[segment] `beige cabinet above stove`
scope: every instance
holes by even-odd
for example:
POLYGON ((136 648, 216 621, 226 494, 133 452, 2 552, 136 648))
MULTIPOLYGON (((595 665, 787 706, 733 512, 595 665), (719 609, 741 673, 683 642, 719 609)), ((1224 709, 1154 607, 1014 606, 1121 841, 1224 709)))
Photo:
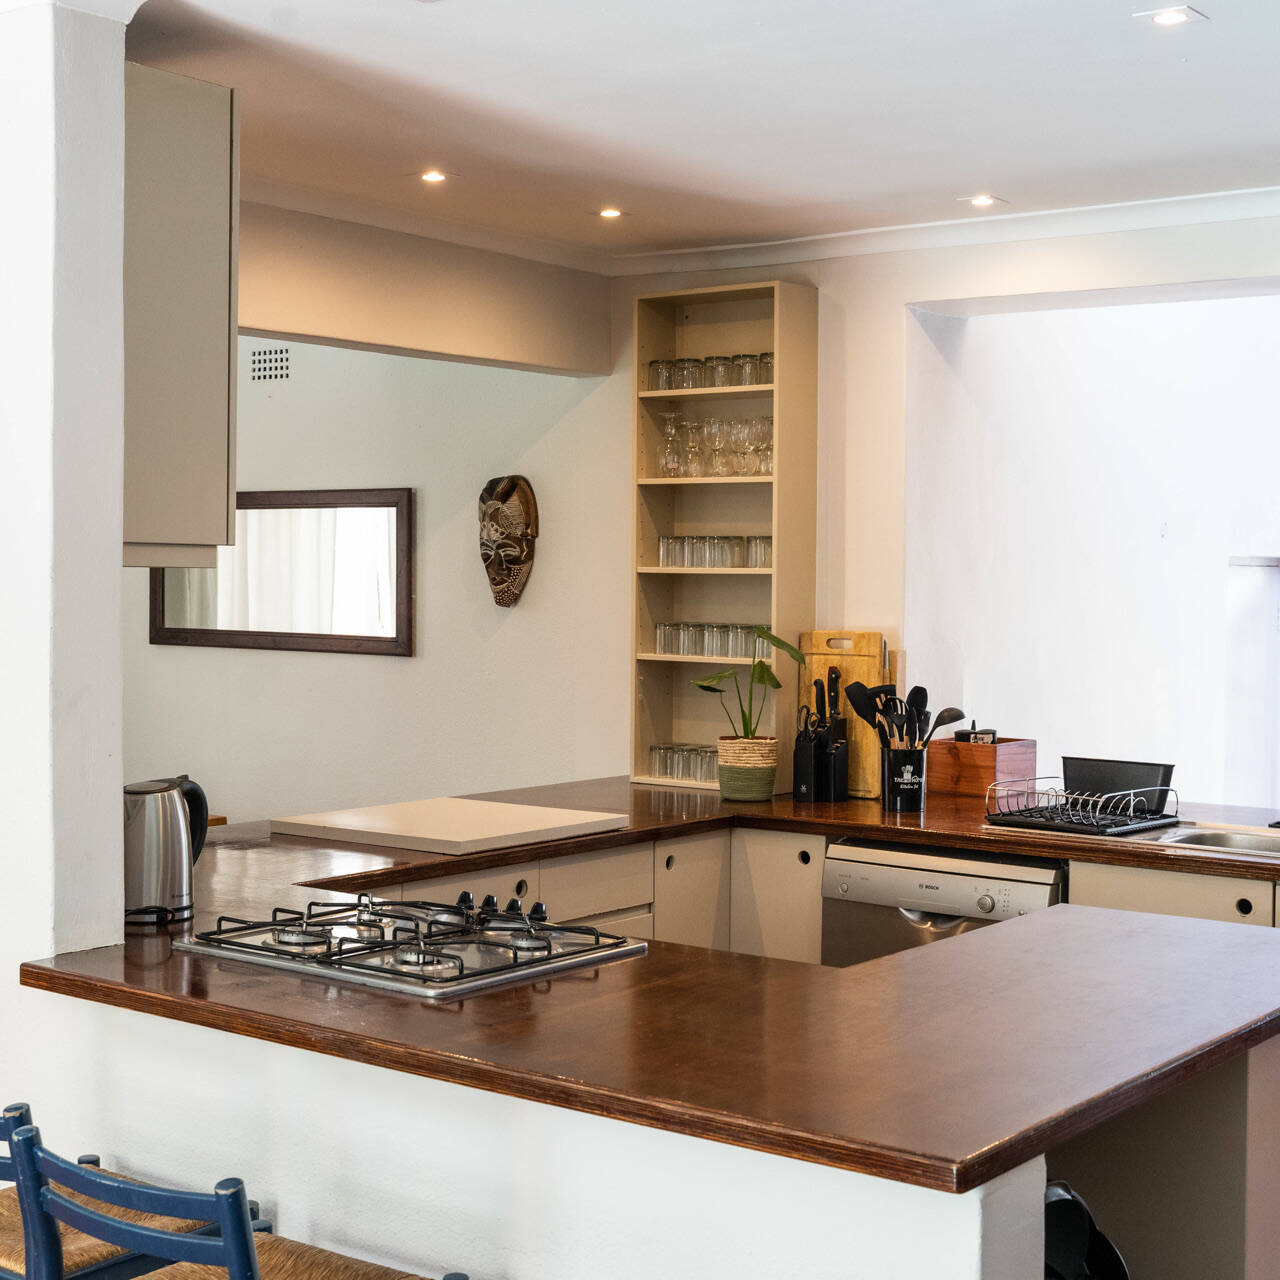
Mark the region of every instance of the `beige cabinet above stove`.
POLYGON ((235 408, 237 320, 238 106, 234 90, 127 62, 124 269, 125 418, 124 559, 125 566, 213 566, 217 547, 235 541, 235 408))

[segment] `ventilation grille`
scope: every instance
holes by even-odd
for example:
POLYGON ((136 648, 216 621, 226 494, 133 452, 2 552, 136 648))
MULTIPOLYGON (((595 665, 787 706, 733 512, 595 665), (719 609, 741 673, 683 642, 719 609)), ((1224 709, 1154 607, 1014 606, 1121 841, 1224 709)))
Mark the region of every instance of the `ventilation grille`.
POLYGON ((250 374, 251 381, 289 379, 289 347, 284 347, 258 349, 251 353, 250 374))

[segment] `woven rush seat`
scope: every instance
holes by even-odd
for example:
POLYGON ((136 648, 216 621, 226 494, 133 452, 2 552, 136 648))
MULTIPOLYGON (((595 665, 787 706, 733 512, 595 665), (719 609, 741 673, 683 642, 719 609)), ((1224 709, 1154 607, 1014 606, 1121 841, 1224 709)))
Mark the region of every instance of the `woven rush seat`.
MULTIPOLYGON (((274 1235, 259 1233, 253 1237, 262 1280, 427 1280, 427 1278, 396 1270, 274 1235)), ((147 1280, 227 1280, 226 1268, 183 1262, 179 1262, 150 1273, 147 1280)))
MULTIPOLYGON (((26 1258, 24 1234, 16 1188, 8 1187, 0 1191, 0 1267, 21 1276, 25 1275, 26 1258)), ((67 1274, 125 1255, 128 1250, 95 1238, 65 1224, 59 1223, 59 1232, 62 1242, 64 1265, 67 1274)), ((139 1225, 170 1231, 188 1232, 206 1224, 199 1222, 167 1217, 120 1208, 112 1210, 112 1216, 139 1225)), ((60 1187, 69 1198, 87 1206, 93 1206, 96 1202, 60 1187)))

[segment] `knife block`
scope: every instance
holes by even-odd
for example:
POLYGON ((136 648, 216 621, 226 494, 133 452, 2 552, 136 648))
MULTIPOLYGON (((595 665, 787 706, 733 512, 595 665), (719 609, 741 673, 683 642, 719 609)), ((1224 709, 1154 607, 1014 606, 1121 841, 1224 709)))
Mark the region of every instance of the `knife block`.
POLYGON ((840 672, 841 704, 834 713, 847 718, 849 728, 848 773, 848 798, 878 798, 881 793, 880 745, 875 731, 851 712, 843 691, 848 684, 859 681, 870 687, 893 682, 896 676, 897 654, 889 650, 882 633, 868 631, 833 630, 801 632, 799 646, 805 658, 805 667, 798 682, 799 706, 814 708, 813 679, 825 679, 828 667, 835 666, 840 672))
POLYGON ((983 798, 991 784, 1033 778, 1036 771, 1036 741, 1031 739, 998 738, 994 744, 981 744, 934 738, 927 747, 926 794, 962 796, 983 798))

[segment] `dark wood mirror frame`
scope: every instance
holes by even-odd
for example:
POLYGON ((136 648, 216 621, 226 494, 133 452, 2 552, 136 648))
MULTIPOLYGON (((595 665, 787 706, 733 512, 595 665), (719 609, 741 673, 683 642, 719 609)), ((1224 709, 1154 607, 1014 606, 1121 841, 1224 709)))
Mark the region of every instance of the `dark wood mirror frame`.
POLYGON ((410 488, 237 492, 237 509, 360 507, 393 507, 396 511, 396 635, 388 637, 166 627, 164 568, 150 570, 150 642, 155 644, 414 656, 415 568, 414 491, 410 488))

